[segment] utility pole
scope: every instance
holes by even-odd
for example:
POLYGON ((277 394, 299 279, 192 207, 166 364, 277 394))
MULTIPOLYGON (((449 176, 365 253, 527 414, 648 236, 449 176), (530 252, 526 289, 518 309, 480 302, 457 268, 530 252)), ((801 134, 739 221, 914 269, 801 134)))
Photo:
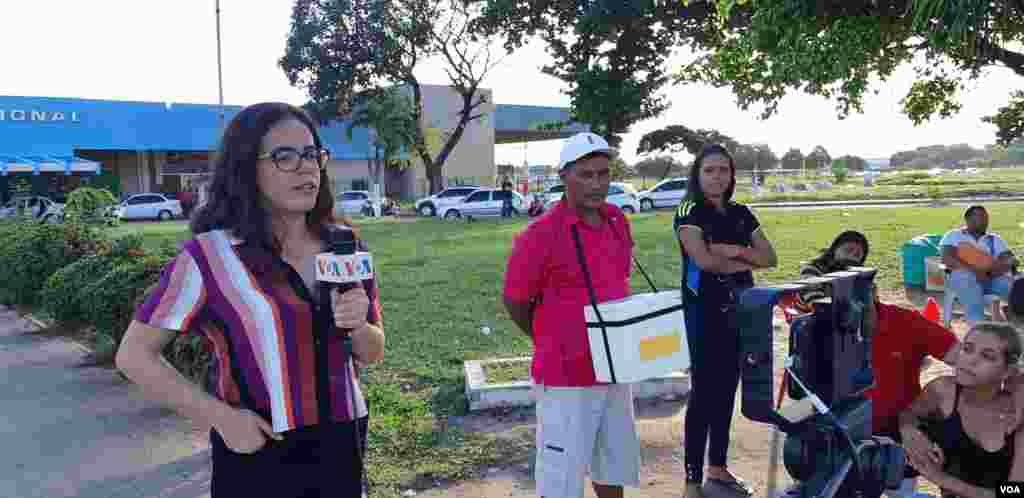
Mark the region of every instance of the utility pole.
POLYGON ((220 0, 215 0, 216 24, 217 58, 218 81, 219 97, 219 113, 220 129, 222 133, 225 125, 223 90, 222 64, 221 47, 220 13, 220 0))

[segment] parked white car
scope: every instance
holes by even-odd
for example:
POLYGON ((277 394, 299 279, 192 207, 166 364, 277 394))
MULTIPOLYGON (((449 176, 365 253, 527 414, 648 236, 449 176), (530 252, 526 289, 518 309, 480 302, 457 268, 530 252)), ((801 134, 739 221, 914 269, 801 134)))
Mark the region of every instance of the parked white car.
POLYGON ((448 188, 430 196, 416 201, 415 206, 416 211, 419 215, 427 217, 432 217, 444 212, 447 208, 460 202, 472 193, 480 188, 479 186, 459 186, 448 188))
POLYGON ((180 201, 158 193, 142 193, 132 195, 125 199, 115 210, 115 216, 124 219, 157 219, 164 221, 181 217, 183 213, 180 201))
POLYGON ((57 203, 46 197, 40 196, 17 196, 8 201, 0 210, 0 218, 6 218, 16 216, 20 213, 30 216, 46 223, 59 223, 63 218, 64 204, 57 203))
POLYGON ((683 199, 687 193, 688 178, 677 177, 663 180, 659 182, 650 189, 639 192, 637 196, 641 210, 648 210, 663 207, 676 207, 683 199))
POLYGON ((351 191, 344 191, 337 194, 335 199, 334 212, 335 215, 342 215, 349 216, 362 214, 370 198, 370 192, 363 190, 355 190, 351 191))
MULTIPOLYGON (((638 212, 641 210, 640 204, 637 193, 631 184, 618 182, 613 182, 609 185, 609 189, 606 201, 620 208, 625 213, 630 214, 638 212)), ((545 210, 549 209, 562 198, 562 194, 558 194, 557 197, 548 199, 545 203, 545 210)))
POLYGON ((486 217, 500 217, 503 203, 505 199, 511 196, 514 214, 524 213, 527 207, 524 198, 518 192, 495 189, 477 189, 459 203, 447 206, 441 215, 445 219, 455 219, 465 217, 473 218, 486 217))

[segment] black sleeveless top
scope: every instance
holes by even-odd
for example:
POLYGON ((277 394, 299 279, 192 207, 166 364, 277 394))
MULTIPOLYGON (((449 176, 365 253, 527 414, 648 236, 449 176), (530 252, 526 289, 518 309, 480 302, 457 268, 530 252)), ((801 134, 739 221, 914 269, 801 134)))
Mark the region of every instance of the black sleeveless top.
MULTIPOLYGON (((924 428, 929 438, 940 446, 945 457, 943 471, 967 483, 986 489, 995 489, 1000 482, 1005 483, 1009 476, 1013 458, 1014 432, 1006 436, 1003 447, 995 452, 987 451, 969 437, 965 430, 958 408, 961 386, 956 384, 953 412, 947 418, 932 422, 924 428)), ((944 497, 955 496, 943 492, 944 497)))

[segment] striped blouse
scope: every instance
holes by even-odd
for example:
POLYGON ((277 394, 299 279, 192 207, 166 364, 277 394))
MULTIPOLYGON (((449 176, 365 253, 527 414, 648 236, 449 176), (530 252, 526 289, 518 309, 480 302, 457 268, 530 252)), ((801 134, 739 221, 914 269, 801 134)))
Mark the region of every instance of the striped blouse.
MULTIPOLYGON (((218 398, 234 406, 245 407, 271 416, 275 432, 279 432, 328 421, 343 422, 353 420, 353 406, 358 417, 366 416, 367 410, 351 358, 345 358, 340 331, 334 326, 332 309, 321 298, 321 285, 316 286, 316 296, 312 295, 297 272, 281 258, 262 246, 245 243, 220 230, 201 234, 185 242, 181 253, 164 268, 159 282, 136 311, 135 320, 160 328, 204 335, 212 345, 213 359, 206 386, 218 398)), ((375 281, 371 279, 361 282, 371 301, 366 321, 381 324, 381 314, 375 281)))

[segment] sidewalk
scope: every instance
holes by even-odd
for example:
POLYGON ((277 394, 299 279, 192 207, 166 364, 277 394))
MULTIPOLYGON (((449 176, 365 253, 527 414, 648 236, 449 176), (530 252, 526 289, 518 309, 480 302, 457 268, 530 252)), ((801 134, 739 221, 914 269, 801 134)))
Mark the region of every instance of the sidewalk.
POLYGON ((4 442, 0 458, 0 497, 34 498, 52 497, 99 498, 197 498, 209 496, 210 460, 206 434, 192 426, 190 422, 155 403, 144 400, 135 386, 119 377, 113 370, 102 368, 76 368, 87 352, 82 347, 67 340, 36 333, 36 327, 9 308, 0 306, 0 367, 4 381, 0 385, 0 439, 4 442))

